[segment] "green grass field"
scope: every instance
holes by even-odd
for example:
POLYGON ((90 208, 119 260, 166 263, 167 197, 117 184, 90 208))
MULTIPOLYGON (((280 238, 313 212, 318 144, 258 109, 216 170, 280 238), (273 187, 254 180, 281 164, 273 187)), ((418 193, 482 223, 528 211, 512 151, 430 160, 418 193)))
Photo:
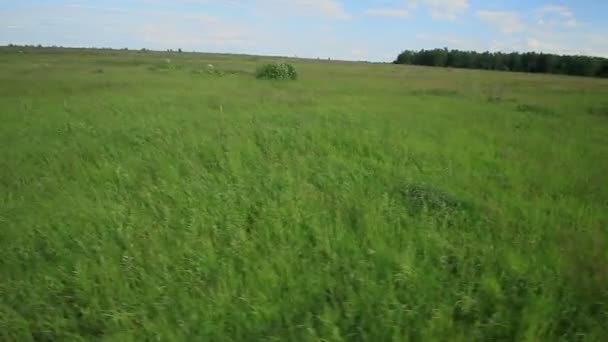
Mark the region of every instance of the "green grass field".
POLYGON ((272 58, 242 56, 104 51, 3 48, 0 57, 0 340, 209 341, 606 341, 608 335, 608 80, 585 78, 291 59, 301 76, 297 82, 256 80, 254 70, 272 58), (210 62, 218 72, 207 72, 210 62))

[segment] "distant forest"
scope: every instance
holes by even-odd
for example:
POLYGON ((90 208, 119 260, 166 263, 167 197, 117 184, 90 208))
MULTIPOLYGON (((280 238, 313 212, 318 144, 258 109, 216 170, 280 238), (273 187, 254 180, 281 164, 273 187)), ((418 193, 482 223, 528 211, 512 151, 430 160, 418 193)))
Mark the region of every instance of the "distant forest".
POLYGON ((460 68, 507 71, 537 73, 544 73, 600 77, 608 77, 608 59, 597 57, 560 55, 531 52, 521 53, 483 52, 452 50, 445 49, 438 49, 414 51, 408 50, 402 52, 393 63, 402 64, 460 68))

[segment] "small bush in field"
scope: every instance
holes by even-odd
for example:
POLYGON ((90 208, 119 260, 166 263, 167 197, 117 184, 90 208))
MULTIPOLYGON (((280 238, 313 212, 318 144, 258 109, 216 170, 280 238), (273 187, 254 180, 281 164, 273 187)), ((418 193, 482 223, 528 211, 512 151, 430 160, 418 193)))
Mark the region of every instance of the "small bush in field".
POLYGON ((257 78, 262 79, 291 80, 295 80, 299 77, 293 65, 286 63, 273 63, 264 65, 257 70, 256 75, 257 78))

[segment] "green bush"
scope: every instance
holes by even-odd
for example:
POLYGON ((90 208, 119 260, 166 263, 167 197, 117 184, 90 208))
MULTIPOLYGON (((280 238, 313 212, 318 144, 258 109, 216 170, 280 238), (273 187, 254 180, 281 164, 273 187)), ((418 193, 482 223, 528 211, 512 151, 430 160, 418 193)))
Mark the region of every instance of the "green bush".
POLYGON ((273 63, 264 65, 258 69, 256 73, 256 77, 260 79, 268 79, 287 80, 285 79, 295 80, 299 77, 293 65, 286 63, 273 63))

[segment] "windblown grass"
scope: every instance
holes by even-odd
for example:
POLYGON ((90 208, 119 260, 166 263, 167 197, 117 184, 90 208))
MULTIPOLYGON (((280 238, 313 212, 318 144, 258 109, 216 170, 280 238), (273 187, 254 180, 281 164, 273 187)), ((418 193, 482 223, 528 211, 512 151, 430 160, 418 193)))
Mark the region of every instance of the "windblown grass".
POLYGON ((270 340, 466 341, 477 340, 607 340, 608 231, 608 124, 601 109, 608 94, 608 80, 350 63, 291 60, 301 75, 297 82, 258 81, 253 74, 257 67, 274 60, 265 57, 63 50, 2 51, 0 55, 0 340, 196 340, 219 341, 270 340), (229 77, 193 73, 211 63, 229 77))

